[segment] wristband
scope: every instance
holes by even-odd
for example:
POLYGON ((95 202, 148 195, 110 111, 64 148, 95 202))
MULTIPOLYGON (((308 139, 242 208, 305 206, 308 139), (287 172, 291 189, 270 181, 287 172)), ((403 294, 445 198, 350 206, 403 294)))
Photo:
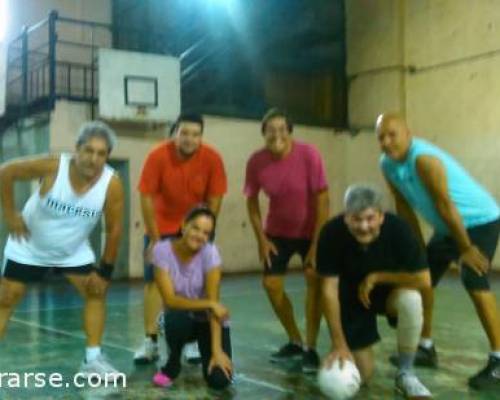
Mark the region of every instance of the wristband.
POLYGON ((96 271, 100 276, 106 280, 110 281, 114 268, 114 264, 110 263, 106 263, 105 261, 101 260, 99 268, 96 268, 96 271))

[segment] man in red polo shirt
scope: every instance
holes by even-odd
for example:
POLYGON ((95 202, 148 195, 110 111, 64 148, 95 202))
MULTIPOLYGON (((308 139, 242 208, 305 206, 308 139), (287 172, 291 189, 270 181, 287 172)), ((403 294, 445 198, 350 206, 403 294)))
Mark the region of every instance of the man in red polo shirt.
MULTIPOLYGON (((171 131, 173 138, 161 143, 151 150, 144 164, 138 188, 140 193, 143 218, 146 230, 145 241, 145 251, 162 238, 176 235, 179 231, 184 217, 190 209, 204 202, 217 216, 220 209, 222 198, 227 189, 227 180, 223 163, 220 155, 215 149, 202 143, 204 123, 202 116, 195 114, 179 116, 171 131)), ((139 364, 146 364, 155 360, 158 356, 156 319, 162 308, 159 292, 154 282, 153 266, 145 261, 144 272, 145 283, 144 300, 144 324, 146 336, 144 343, 134 356, 134 363, 139 364)))

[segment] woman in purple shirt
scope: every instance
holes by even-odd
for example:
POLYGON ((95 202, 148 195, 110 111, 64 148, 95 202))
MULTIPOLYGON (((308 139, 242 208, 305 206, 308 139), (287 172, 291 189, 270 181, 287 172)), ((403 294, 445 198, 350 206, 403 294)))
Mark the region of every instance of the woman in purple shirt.
POLYGON ((181 369, 181 357, 183 346, 187 343, 197 340, 202 358, 203 375, 209 387, 216 389, 223 389, 231 383, 232 372, 230 332, 226 322, 229 314, 227 308, 219 302, 219 291, 221 275, 221 259, 216 246, 210 241, 213 237, 216 219, 214 214, 207 208, 199 207, 194 209, 187 215, 179 238, 168 239, 158 242, 153 249, 152 260, 155 267, 155 279, 167 311, 165 315, 165 335, 170 352, 167 362, 153 378, 153 384, 167 388, 179 374, 181 369))

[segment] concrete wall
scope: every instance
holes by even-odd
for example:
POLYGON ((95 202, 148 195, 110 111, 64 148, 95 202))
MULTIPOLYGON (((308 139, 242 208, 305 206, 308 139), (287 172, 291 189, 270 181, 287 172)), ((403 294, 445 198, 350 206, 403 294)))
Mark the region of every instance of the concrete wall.
MULTIPOLYGON (((97 22, 107 23, 111 23, 111 0, 7 0, 8 25, 7 32, 7 41, 20 34, 23 26, 30 26, 46 18, 51 10, 57 10, 60 16, 97 22)), ((72 33, 76 35, 82 31, 72 33)), ((79 39, 75 36, 74 39, 79 39)))
MULTIPOLYGON (((398 110, 406 114, 410 127, 414 133, 431 140, 451 153, 482 183, 500 200, 500 183, 495 176, 500 166, 500 115, 498 111, 500 104, 500 1, 496 0, 483 0, 472 2, 465 0, 383 0, 375 2, 353 0, 346 2, 346 16, 348 71, 350 77, 349 98, 349 113, 351 126, 372 126, 378 113, 388 110, 398 110)), ((500 255, 496 256, 494 264, 500 265, 500 255)))
POLYGON ((401 5, 403 1, 382 0, 373 2, 369 1, 354 0, 346 2, 346 45, 347 61, 346 70, 349 82, 348 105, 349 125, 353 127, 367 127, 373 125, 373 117, 381 110, 399 108, 404 101, 402 89, 403 79, 400 67, 403 63, 404 53, 403 40, 403 21, 401 15, 401 5))

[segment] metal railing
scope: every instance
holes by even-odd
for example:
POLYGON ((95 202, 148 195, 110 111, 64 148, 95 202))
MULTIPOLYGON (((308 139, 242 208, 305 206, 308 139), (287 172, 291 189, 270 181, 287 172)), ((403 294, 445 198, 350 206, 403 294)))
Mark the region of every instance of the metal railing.
POLYGON ((48 18, 31 27, 24 27, 22 33, 9 43, 7 61, 7 75, 6 100, 7 112, 11 111, 25 112, 30 105, 42 98, 50 99, 55 97, 54 78, 51 67, 55 62, 55 46, 53 42, 55 35, 55 21, 57 17, 57 13, 51 13, 48 18), (45 38, 40 34, 45 31, 45 38))
POLYGON ((7 59, 6 98, 6 111, 4 116, 0 118, 0 131, 18 119, 38 111, 47 111, 53 109, 56 100, 62 98, 93 103, 97 103, 97 86, 98 82, 97 65, 97 48, 112 46, 112 25, 60 17, 56 11, 51 11, 46 19, 30 27, 24 27, 21 33, 9 43, 7 59))
POLYGON ((147 30, 131 29, 109 24, 62 17, 55 11, 51 11, 47 18, 30 27, 24 27, 21 33, 9 43, 7 60, 6 109, 4 116, 0 117, 0 133, 11 124, 24 117, 39 111, 49 111, 53 109, 57 99, 88 102, 94 104, 98 102, 98 75, 97 60, 98 48, 111 48, 120 42, 119 38, 126 37, 127 50, 132 50, 166 54, 165 44, 168 40, 164 34, 147 30))

